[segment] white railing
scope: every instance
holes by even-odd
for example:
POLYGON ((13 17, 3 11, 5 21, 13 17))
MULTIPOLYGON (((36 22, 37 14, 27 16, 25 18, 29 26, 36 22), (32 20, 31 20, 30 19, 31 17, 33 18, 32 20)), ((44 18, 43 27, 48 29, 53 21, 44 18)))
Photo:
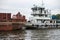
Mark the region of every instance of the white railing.
POLYGON ((58 25, 60 25, 60 23, 55 23, 58 25))

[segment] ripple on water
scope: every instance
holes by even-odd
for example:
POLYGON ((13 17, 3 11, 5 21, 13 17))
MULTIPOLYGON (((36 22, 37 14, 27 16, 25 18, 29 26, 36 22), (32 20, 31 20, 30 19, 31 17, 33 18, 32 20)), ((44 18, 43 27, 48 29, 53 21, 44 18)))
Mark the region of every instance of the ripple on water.
POLYGON ((50 29, 46 30, 48 29, 44 30, 45 29, 41 30, 29 30, 19 31, 21 30, 17 31, 12 31, 8 32, 10 31, 4 32, 5 31, 1 32, 0 33, 0 40, 5 40, 3 39, 8 40, 17 40, 21 39, 28 40, 60 40, 60 29, 50 29))

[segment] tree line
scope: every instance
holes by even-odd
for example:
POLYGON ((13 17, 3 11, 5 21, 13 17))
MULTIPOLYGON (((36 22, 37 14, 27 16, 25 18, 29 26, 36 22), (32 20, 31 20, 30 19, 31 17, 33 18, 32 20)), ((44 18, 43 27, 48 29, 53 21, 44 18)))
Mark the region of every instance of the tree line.
POLYGON ((55 14, 57 15, 52 15, 52 19, 60 19, 60 14, 55 14))

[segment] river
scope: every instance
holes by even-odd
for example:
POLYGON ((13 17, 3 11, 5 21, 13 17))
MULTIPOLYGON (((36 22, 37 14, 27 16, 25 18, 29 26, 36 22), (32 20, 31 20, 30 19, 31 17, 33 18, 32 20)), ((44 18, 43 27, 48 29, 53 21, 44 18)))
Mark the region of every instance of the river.
POLYGON ((0 40, 21 40, 19 39, 26 40, 60 40, 60 29, 42 29, 38 30, 23 30, 11 31, 0 31, 0 40))

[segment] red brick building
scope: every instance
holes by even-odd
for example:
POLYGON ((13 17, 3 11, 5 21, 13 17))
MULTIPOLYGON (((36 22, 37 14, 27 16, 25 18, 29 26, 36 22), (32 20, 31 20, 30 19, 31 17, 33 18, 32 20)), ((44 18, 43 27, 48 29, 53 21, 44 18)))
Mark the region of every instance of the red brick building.
POLYGON ((12 22, 26 22, 26 19, 24 15, 22 16, 19 11, 16 15, 13 15, 12 20, 12 22))
POLYGON ((11 19, 11 13, 0 13, 0 22, 5 21, 7 21, 11 19))
POLYGON ((24 23, 19 24, 19 23, 16 23, 16 22, 26 22, 25 16, 20 14, 20 12, 18 12, 16 15, 13 15, 13 17, 11 18, 11 13, 0 13, 0 30, 14 30, 15 29, 16 30, 16 29, 22 29, 23 26, 24 25, 24 23), (15 22, 15 23, 14 23, 15 22))
POLYGON ((11 22, 26 22, 26 20, 25 16, 20 14, 20 12, 16 13, 18 14, 12 16, 12 19, 11 17, 11 13, 0 13, 0 22, 8 22, 6 21, 11 22))

